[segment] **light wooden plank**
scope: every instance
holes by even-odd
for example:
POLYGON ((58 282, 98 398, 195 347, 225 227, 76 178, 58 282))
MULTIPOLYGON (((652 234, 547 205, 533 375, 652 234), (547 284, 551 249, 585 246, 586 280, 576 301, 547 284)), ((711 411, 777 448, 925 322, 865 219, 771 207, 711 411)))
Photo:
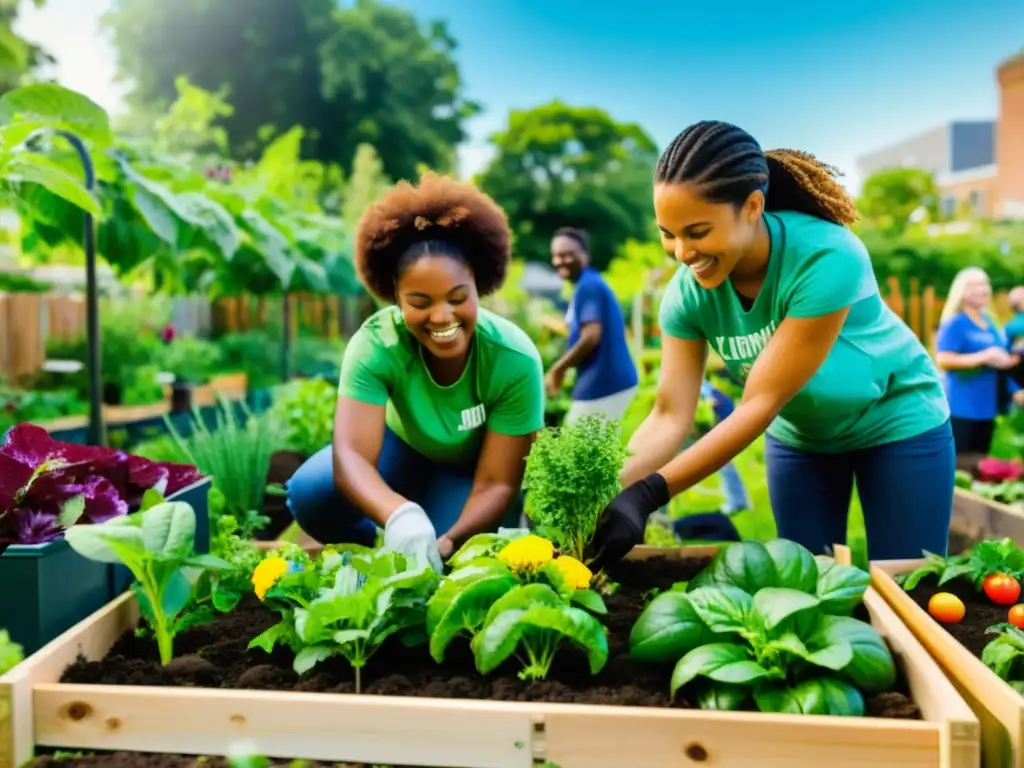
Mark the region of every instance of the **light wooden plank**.
POLYGON ((1024 766, 1022 734, 1024 730, 1024 699, 946 631, 895 582, 893 576, 915 569, 923 560, 877 561, 871 564, 872 585, 902 621, 906 627, 928 651, 980 721, 982 761, 985 766, 1024 766))
POLYGON ((1007 537, 1019 543, 1024 542, 1024 511, 1009 505, 984 498, 966 489, 955 488, 953 515, 950 527, 973 541, 996 539, 1007 537))
POLYGON ((36 739, 43 745, 80 749, 129 750, 218 755, 226 754, 235 746, 245 742, 255 753, 273 757, 460 768, 527 768, 533 765, 531 744, 533 714, 529 705, 471 701, 239 690, 42 684, 35 687, 36 739))
POLYGON ((16 768, 31 759, 37 739, 33 730, 33 688, 40 683, 56 683, 67 667, 81 655, 90 660, 100 660, 126 630, 136 625, 139 619, 138 605, 133 592, 126 592, 101 609, 61 634, 6 674, 0 677, 0 768, 16 768))

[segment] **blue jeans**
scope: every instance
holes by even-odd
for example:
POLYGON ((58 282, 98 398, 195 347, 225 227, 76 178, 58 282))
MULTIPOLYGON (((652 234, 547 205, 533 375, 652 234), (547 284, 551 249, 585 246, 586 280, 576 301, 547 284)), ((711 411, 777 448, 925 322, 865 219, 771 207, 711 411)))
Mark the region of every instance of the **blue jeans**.
POLYGON ((779 537, 798 542, 817 554, 823 553, 826 547, 846 541, 847 523, 854 478, 863 510, 870 560, 919 558, 924 550, 943 555, 947 552, 954 491, 956 460, 951 424, 947 423, 905 440, 844 453, 813 453, 786 446, 768 434, 765 449, 769 495, 779 537))
MULTIPOLYGON (((390 430, 386 428, 376 468, 385 482, 394 492, 422 506, 433 523, 438 536, 445 534, 459 518, 472 489, 476 460, 462 465, 443 464, 429 459, 416 451, 390 430)), ((327 446, 308 459, 286 484, 288 506, 295 520, 303 531, 323 544, 355 543, 370 547, 374 544, 378 529, 375 523, 364 515, 353 502, 341 494, 334 485, 332 447, 327 446)), ((500 525, 511 527, 517 526, 522 501, 520 493, 500 525)))

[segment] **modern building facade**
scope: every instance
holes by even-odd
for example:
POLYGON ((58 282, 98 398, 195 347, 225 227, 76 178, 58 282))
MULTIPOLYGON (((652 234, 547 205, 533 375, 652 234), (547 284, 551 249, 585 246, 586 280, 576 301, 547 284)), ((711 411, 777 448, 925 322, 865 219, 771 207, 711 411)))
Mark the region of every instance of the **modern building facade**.
POLYGON ((942 214, 946 216, 964 214, 997 219, 1024 218, 1024 51, 1003 62, 996 70, 999 87, 999 111, 996 120, 969 120, 954 121, 912 137, 858 159, 858 169, 864 178, 880 170, 901 167, 916 167, 931 173, 940 189, 942 214))

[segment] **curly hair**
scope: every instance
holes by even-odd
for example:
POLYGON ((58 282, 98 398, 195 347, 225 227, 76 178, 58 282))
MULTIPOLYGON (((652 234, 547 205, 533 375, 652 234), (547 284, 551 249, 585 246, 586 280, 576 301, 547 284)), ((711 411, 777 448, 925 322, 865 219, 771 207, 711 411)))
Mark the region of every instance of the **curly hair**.
POLYGON ((660 157, 655 172, 655 183, 694 183, 708 201, 741 206, 753 190, 762 189, 766 195, 766 211, 786 210, 801 212, 844 226, 854 224, 859 217, 853 201, 837 179, 840 174, 837 169, 821 162, 809 153, 786 149, 764 151, 751 135, 734 125, 718 121, 703 121, 690 126, 677 136, 660 157))
POLYGON ((402 271, 413 261, 427 254, 452 256, 464 262, 472 270, 479 295, 486 296, 500 288, 505 279, 511 254, 509 229, 506 214, 489 196, 468 183, 426 172, 417 186, 405 181, 399 182, 363 213, 356 228, 354 255, 356 271, 363 285, 382 300, 392 302, 396 301, 396 283, 402 271))

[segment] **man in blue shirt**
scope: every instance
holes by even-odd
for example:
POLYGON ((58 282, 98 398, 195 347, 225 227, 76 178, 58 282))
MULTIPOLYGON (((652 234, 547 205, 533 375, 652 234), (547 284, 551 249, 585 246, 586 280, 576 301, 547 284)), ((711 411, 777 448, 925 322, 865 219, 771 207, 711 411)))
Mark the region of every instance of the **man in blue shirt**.
POLYGON ((549 397, 554 397, 561 390, 566 372, 571 368, 576 368, 576 379, 572 393, 573 401, 565 420, 570 423, 585 415, 602 415, 608 419, 621 421, 635 395, 638 383, 637 371, 626 340, 624 319, 615 296, 598 271, 590 266, 588 234, 583 230, 563 227, 557 231, 551 242, 552 265, 562 278, 575 284, 566 319, 569 329, 568 350, 551 367, 544 378, 549 397))

